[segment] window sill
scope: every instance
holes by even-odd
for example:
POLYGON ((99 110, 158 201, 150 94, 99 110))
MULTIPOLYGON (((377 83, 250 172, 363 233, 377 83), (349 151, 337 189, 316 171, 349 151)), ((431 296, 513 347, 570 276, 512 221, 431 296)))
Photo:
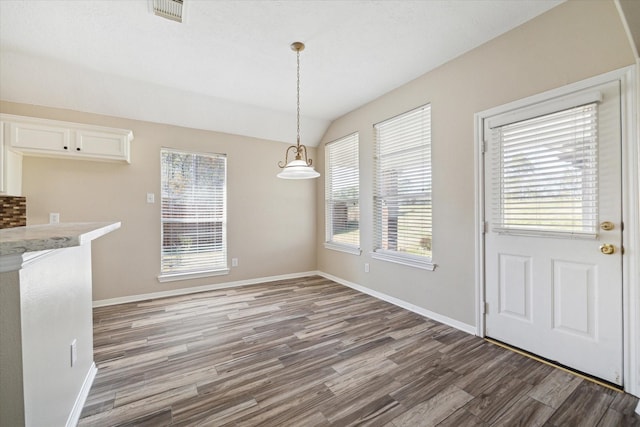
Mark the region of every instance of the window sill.
POLYGON ((329 242, 325 242, 323 246, 327 249, 343 252, 359 256, 362 252, 360 248, 355 247, 351 246, 341 245, 329 242))
POLYGON ((192 279, 201 278, 224 275, 229 274, 229 268, 224 268, 224 269, 201 271, 194 272, 176 273, 170 273, 160 274, 157 278, 160 283, 175 281, 192 279))
POLYGON ((373 251, 375 252, 371 252, 371 257, 374 259, 391 262, 411 267, 418 268, 430 271, 434 271, 438 265, 433 264, 431 260, 418 259, 417 257, 405 256, 387 252, 373 251))

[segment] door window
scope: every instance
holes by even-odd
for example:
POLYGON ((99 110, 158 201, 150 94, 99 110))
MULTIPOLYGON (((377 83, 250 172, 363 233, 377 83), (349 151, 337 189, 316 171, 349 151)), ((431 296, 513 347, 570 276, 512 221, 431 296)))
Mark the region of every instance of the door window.
POLYGON ((494 231, 502 233, 566 233, 594 237, 597 229, 598 189, 597 121, 598 104, 594 103, 566 109, 548 114, 495 127, 491 131, 491 140, 496 149, 493 159, 492 169, 496 175, 494 193, 499 197, 493 207, 494 231))

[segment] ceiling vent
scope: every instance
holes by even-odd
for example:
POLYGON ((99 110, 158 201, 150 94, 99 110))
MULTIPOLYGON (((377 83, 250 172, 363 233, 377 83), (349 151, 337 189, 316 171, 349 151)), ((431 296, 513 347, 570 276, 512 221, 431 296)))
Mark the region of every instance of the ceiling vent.
POLYGON ((156 15, 175 21, 179 22, 183 22, 183 0, 152 0, 153 4, 153 10, 156 15))

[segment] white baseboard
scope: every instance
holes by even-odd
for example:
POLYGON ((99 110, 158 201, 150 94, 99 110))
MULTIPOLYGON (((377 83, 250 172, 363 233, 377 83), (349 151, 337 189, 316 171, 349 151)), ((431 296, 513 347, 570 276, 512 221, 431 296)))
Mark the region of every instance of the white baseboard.
POLYGON ((73 427, 77 426, 83 408, 89 393, 98 370, 94 361, 92 364, 86 376, 81 389, 77 397, 71 412, 66 423, 66 427, 73 427))
POLYGON ((455 328, 464 332, 474 335, 476 334, 476 327, 456 320, 412 304, 402 300, 354 283, 347 281, 335 276, 319 271, 302 272, 276 276, 272 276, 231 282, 165 291, 100 300, 93 301, 93 308, 165 297, 184 295, 193 293, 249 285, 281 280, 291 279, 315 275, 319 275, 335 282, 416 313, 455 328))
POLYGON ((412 304, 405 301, 388 295, 354 283, 347 281, 335 276, 323 272, 319 272, 316 274, 348 287, 403 308, 452 327, 472 335, 476 335, 476 327, 434 312, 412 304))
POLYGON ((316 271, 308 271, 306 272, 294 273, 282 275, 265 277, 224 283, 177 289, 122 297, 107 299, 93 301, 93 307, 100 307, 126 303, 166 297, 183 295, 200 292, 242 286, 269 282, 274 281, 291 279, 310 276, 320 274, 316 271))

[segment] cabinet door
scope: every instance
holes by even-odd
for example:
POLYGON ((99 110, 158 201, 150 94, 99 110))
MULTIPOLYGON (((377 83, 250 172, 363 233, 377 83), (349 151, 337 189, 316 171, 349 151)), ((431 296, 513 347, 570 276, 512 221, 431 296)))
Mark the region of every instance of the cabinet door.
POLYGON ((129 161, 129 140, 128 135, 86 130, 77 130, 75 151, 78 153, 89 156, 101 158, 108 158, 116 160, 124 160, 129 161))
POLYGON ((0 120, 0 195, 17 196, 21 196, 22 172, 22 155, 9 149, 10 125, 0 120))
POLYGON ((5 130, 6 128, 5 123, 0 121, 0 194, 5 194, 7 191, 7 170, 6 161, 5 134, 5 130))
POLYGON ((71 141, 71 130, 67 128, 56 127, 31 123, 10 123, 10 143, 13 148, 17 148, 36 151, 41 150, 63 152, 67 152, 72 150, 71 141))

